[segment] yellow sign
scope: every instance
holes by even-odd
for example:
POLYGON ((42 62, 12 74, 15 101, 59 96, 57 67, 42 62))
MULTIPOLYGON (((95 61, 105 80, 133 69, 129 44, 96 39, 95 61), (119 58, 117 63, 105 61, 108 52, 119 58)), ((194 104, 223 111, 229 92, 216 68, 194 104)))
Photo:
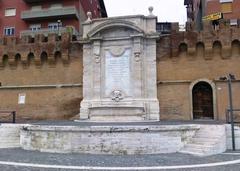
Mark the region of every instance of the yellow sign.
POLYGON ((212 14, 211 14, 203 17, 202 20, 217 20, 222 18, 222 13, 220 12, 212 14))

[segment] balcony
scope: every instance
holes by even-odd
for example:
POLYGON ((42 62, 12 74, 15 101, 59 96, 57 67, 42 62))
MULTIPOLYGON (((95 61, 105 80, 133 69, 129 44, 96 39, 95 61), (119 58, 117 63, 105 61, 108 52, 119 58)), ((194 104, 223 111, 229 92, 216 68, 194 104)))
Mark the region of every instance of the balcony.
POLYGON ((54 9, 48 8, 50 9, 35 10, 23 11, 21 14, 21 19, 26 20, 44 19, 57 18, 70 18, 75 17, 73 18, 79 19, 79 13, 76 7, 72 6, 71 7, 55 8, 54 9))
POLYGON ((33 3, 46 1, 48 0, 23 0, 27 3, 33 3))
POLYGON ((47 38, 48 34, 53 33, 62 35, 60 34, 68 32, 71 33, 73 35, 74 35, 78 36, 79 34, 79 32, 73 27, 68 26, 70 27, 68 27, 62 27, 58 30, 57 30, 41 29, 37 31, 27 30, 21 31, 20 34, 21 38, 23 36, 28 36, 35 37, 36 34, 42 34, 46 36, 47 38))

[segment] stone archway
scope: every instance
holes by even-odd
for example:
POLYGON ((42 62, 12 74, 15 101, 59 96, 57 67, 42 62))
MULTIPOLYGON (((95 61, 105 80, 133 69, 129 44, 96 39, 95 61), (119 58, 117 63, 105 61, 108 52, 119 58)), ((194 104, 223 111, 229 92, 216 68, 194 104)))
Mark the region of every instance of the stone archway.
POLYGON ((214 106, 213 99, 213 90, 210 84, 206 82, 202 81, 201 81, 194 85, 194 86, 192 89, 192 101, 193 115, 193 119, 214 119, 214 109, 213 104, 214 106))

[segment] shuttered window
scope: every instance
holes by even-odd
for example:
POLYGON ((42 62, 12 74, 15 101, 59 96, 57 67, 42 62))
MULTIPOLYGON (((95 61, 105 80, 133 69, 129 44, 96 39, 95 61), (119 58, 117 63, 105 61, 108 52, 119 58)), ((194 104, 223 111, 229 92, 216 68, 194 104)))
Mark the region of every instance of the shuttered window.
POLYGON ((5 16, 15 16, 16 14, 16 9, 12 8, 8 9, 5 9, 5 16))
POLYGON ((15 28, 13 27, 5 27, 4 30, 4 35, 7 36, 11 36, 15 34, 15 28))
POLYGON ((228 2, 226 3, 221 3, 221 9, 222 13, 231 13, 232 11, 232 2, 228 2))

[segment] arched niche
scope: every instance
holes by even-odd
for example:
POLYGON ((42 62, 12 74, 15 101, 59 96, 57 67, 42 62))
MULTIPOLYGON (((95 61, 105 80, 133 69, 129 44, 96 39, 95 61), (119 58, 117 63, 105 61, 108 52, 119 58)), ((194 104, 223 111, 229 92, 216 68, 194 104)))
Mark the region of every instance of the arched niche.
POLYGON ((18 65, 21 63, 21 56, 18 52, 15 56, 15 60, 17 66, 18 65))
POLYGON ((62 57, 62 55, 60 51, 56 51, 54 54, 54 56, 56 63, 60 62, 62 57))
POLYGON ((233 40, 231 44, 232 48, 232 56, 239 56, 240 54, 240 41, 236 39, 234 40, 233 40))
POLYGON ((217 40, 218 41, 214 41, 213 44, 213 55, 216 56, 221 56, 222 54, 222 46, 221 42, 217 40))
POLYGON ((198 57, 203 57, 205 52, 205 47, 203 42, 198 42, 196 45, 196 52, 198 57))
POLYGON ((41 59, 41 63, 42 65, 47 64, 48 59, 48 55, 47 52, 43 51, 41 54, 40 59, 41 59))
POLYGON ((180 44, 178 48, 179 54, 181 56, 186 56, 187 54, 188 49, 188 45, 184 42, 183 42, 181 43, 180 44))
POLYGON ((7 54, 5 54, 4 56, 3 54, 2 62, 4 67, 8 65, 8 60, 9 58, 7 54))
POLYGON ((28 57, 28 64, 30 65, 34 64, 34 54, 31 52, 29 53, 27 59, 28 57))

